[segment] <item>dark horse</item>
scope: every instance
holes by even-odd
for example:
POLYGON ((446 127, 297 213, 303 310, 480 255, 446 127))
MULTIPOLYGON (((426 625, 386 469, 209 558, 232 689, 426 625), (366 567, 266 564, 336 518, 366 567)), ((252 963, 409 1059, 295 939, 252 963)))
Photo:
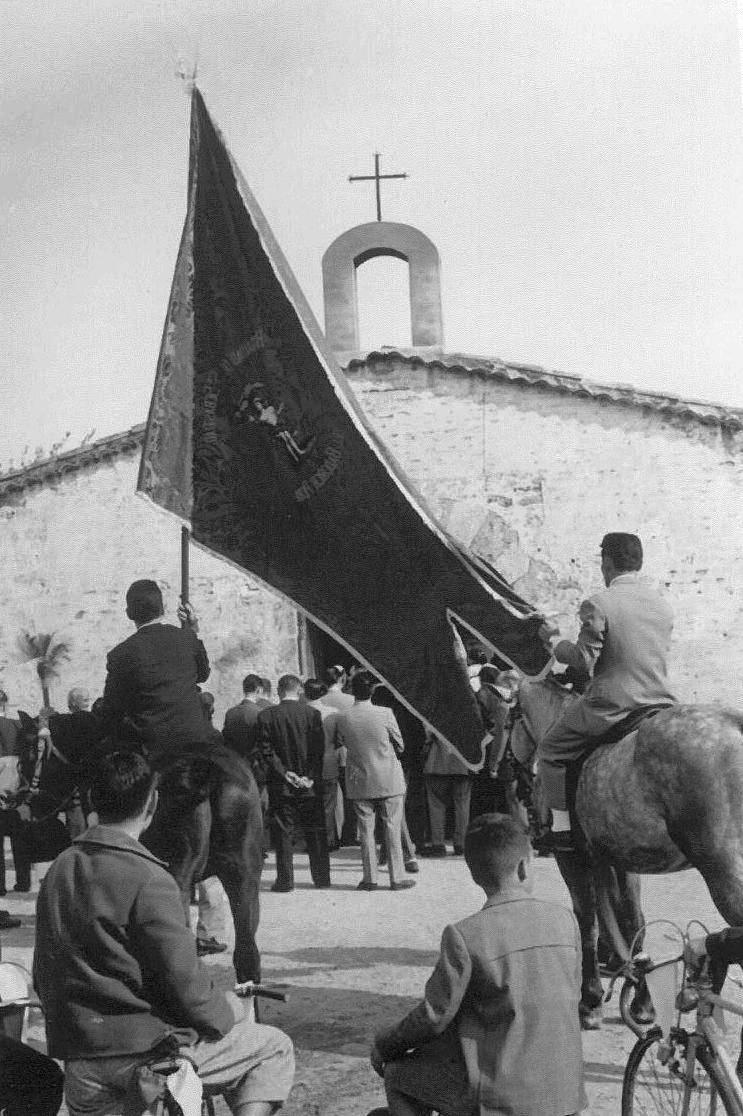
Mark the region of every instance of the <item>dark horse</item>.
MULTIPOLYGON (((180 889, 187 922, 193 883, 213 875, 221 881, 229 900, 235 928, 234 965, 238 981, 260 980, 260 958, 255 940, 259 918, 259 892, 262 863, 262 817, 257 787, 250 767, 242 758, 219 743, 213 745, 204 753, 167 757, 152 763, 159 774, 160 799, 153 821, 141 839, 147 847, 167 864, 180 889)), ((21 713, 24 737, 20 761, 23 780, 20 810, 31 817, 26 824, 26 853, 29 860, 51 859, 59 850, 44 832, 60 813, 66 815, 67 840, 73 839, 85 828, 86 785, 96 759, 107 749, 98 722, 92 714, 53 714, 49 720, 51 743, 48 747, 38 733, 38 722, 21 713)))
MULTIPOLYGON (((625 959, 633 937, 643 926, 638 873, 667 873, 695 867, 701 872, 717 910, 732 925, 743 925, 743 715, 710 706, 677 706, 656 713, 623 739, 597 747, 574 774, 575 818, 586 843, 582 853, 559 855, 557 863, 571 894, 583 941, 583 1019, 595 1026, 601 994, 597 949, 597 926, 618 955, 625 959)), ((523 684, 520 694, 522 718, 515 731, 513 745, 523 763, 573 696, 553 681, 523 684)))

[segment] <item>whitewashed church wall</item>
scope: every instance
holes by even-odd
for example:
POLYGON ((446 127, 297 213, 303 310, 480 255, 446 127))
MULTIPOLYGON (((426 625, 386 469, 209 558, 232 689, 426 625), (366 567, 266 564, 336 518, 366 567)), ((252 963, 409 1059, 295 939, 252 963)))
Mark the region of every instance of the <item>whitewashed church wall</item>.
POLYGON ((351 373, 350 380, 367 415, 442 522, 462 541, 489 558, 529 601, 557 618, 564 635, 572 639, 577 631, 576 610, 583 596, 601 587, 598 554, 602 534, 615 529, 637 532, 645 543, 645 573, 667 593, 677 616, 672 653, 672 680, 681 701, 718 701, 743 709, 743 528, 743 434, 729 435, 717 427, 644 409, 555 393, 466 374, 400 364, 391 368, 387 359, 371 369, 351 373))
MULTIPOLYGON (((34 665, 19 663, 16 646, 18 631, 34 626, 38 632, 54 630, 71 644, 71 657, 51 689, 55 706, 64 710, 67 691, 76 683, 86 684, 94 698, 102 692, 107 651, 135 630, 124 614, 126 588, 137 577, 154 577, 163 588, 167 618, 175 622, 180 588, 180 525, 135 495, 139 454, 131 454, 62 477, 53 485, 31 488, 0 508, 0 536, 2 540, 2 608, 0 612, 0 676, 13 707, 37 711, 41 701, 34 665)), ((191 599, 200 619, 200 632, 212 662, 212 673, 205 687, 215 694, 217 721, 221 725, 224 711, 241 697, 241 680, 249 670, 276 679, 281 673, 298 670, 296 612, 245 576, 197 548, 191 548, 191 599)))

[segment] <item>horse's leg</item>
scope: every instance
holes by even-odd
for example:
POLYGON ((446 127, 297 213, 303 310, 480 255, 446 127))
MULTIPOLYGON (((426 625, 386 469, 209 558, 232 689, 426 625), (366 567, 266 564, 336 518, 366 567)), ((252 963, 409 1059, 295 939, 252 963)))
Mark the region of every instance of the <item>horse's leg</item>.
MULTIPOLYGON (((640 877, 615 866, 603 863, 597 865, 597 894, 599 930, 601 939, 619 963, 626 961, 645 924, 641 903, 640 877)), ((631 1014, 638 1024, 650 1024, 654 1018, 654 1010, 649 992, 643 979, 638 985, 630 1006, 631 1014)))
POLYGON ((259 904, 260 881, 263 864, 262 846, 263 838, 261 805, 257 789, 224 780, 212 794, 212 826, 210 840, 209 871, 214 873, 221 881, 229 900, 235 929, 235 946, 233 961, 238 981, 260 980, 260 956, 256 942, 259 917, 259 904))
POLYGON ((582 948, 582 977, 580 1011, 581 1026, 589 1031, 601 1027, 601 1006, 603 999, 603 988, 599 972, 598 951, 598 928, 594 879, 588 859, 581 854, 557 854, 555 858, 560 872, 569 891, 580 932, 582 948))
POLYGON ((167 796, 163 794, 151 825, 143 835, 146 846, 156 855, 167 861, 169 870, 178 885, 182 899, 186 924, 190 926, 190 906, 193 882, 204 877, 209 848, 209 836, 211 824, 211 807, 208 799, 185 808, 169 803, 167 796))

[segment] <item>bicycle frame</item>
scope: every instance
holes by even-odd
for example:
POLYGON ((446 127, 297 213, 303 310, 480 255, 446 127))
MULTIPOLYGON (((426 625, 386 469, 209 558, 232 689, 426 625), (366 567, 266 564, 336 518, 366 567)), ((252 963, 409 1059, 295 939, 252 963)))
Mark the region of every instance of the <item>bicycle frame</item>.
MULTIPOLYGON (((743 1019, 743 1007, 713 991, 708 958, 704 959, 697 975, 690 977, 689 970, 694 954, 690 947, 689 926, 685 932, 671 922, 683 941, 683 953, 679 958, 654 965, 646 954, 639 953, 631 958, 625 967, 626 986, 635 986, 650 973, 670 963, 684 963, 680 992, 676 995, 674 1007, 677 1014, 676 1030, 682 1031, 681 1016, 696 1010, 693 1030, 685 1031, 688 1037, 684 1081, 686 1089, 680 1116, 688 1116, 695 1080, 695 1067, 698 1060, 696 1051, 707 1046, 713 1054, 739 1114, 743 1116, 743 1088, 714 1017, 714 1009, 722 1009, 743 1019)), ((628 1027, 641 1039, 646 1033, 622 1010, 623 1018, 628 1027)), ((638 942, 632 942, 633 951, 638 942)))
POLYGON ((703 986, 698 988, 699 998, 697 1005, 696 1027, 694 1034, 690 1038, 690 1048, 693 1042, 693 1057, 687 1061, 687 1077, 692 1073, 696 1055, 696 1049, 700 1041, 707 1041, 721 1067, 742 1114, 743 1114, 743 1088, 729 1054, 722 1040, 720 1032, 712 1014, 716 1007, 743 1018, 743 1008, 733 1002, 722 997, 708 988, 703 986))

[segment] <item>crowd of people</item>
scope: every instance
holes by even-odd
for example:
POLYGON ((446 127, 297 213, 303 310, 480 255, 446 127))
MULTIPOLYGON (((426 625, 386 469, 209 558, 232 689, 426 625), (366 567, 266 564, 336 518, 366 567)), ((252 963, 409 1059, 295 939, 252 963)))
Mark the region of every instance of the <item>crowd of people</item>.
MULTIPOLYGON (((164 1047, 184 1049, 208 1091, 223 1093, 232 1112, 260 1116, 280 1108, 292 1085, 292 1043, 282 1032, 247 1021, 235 998, 216 990, 198 959, 197 941, 184 923, 178 889, 162 865, 138 841, 156 810, 158 790, 150 762, 177 746, 200 749, 219 743, 244 758, 254 773, 277 867, 272 892, 293 890, 295 847, 303 839, 315 888, 332 887, 330 853, 344 845, 360 845, 360 892, 378 890, 380 861, 386 862, 392 890, 414 888, 419 857, 448 857, 447 837, 486 896, 483 909, 444 929, 439 957, 418 1007, 374 1037, 370 1060, 384 1082, 390 1116, 480 1116, 502 1112, 525 1116, 569 1116, 585 1107, 578 1005, 581 975, 581 940, 572 911, 533 896, 532 845, 522 821, 496 808, 507 726, 519 676, 495 666, 475 647, 468 673, 490 742, 482 769, 476 776, 369 671, 359 666, 330 666, 320 680, 284 673, 275 687, 257 672, 245 675, 242 699, 227 711, 221 731, 213 724, 214 702, 201 688, 210 670, 193 609, 180 607, 181 629, 163 622, 163 600, 156 582, 139 581, 127 592, 127 613, 137 631, 109 654, 106 687, 97 712, 110 729, 113 748, 97 768, 90 795, 97 822, 56 859, 42 883, 38 900, 34 981, 45 1010, 50 1054, 65 1064, 64 1085, 70 1116, 119 1116, 142 1094, 142 1070, 164 1047)), ((551 730, 540 753, 555 824, 545 846, 569 852, 572 840, 564 783, 567 764, 634 713, 671 703, 665 668, 673 616, 661 597, 638 581, 643 552, 637 536, 613 534, 602 541, 602 570, 607 589, 581 604, 579 639, 554 644, 555 659, 569 667, 585 692, 551 730)), ((0 1091, 17 1088, 8 1112, 42 1112, 37 1093, 46 1090, 44 1113, 56 1112, 62 1080, 54 1064, 34 1063, 35 1102, 24 1099, 30 1052, 19 1053, 15 1078, 6 1042, 0 1091)), ((725 932, 709 936, 700 948, 724 964, 743 955, 743 934, 725 932)), ((68 696, 70 712, 85 712, 90 697, 78 686, 68 696)), ((12 751, 11 730, 0 718, 1 748, 12 751)))

